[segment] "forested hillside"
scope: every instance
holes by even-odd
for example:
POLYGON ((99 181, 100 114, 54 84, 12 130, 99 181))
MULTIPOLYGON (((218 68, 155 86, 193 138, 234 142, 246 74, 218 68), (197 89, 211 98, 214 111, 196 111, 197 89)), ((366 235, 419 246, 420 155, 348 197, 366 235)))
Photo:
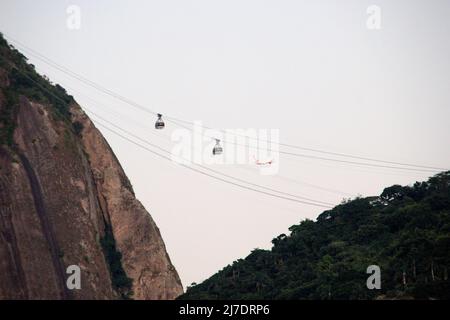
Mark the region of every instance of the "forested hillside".
POLYGON ((450 172, 444 172, 431 178, 426 182, 418 182, 411 186, 396 185, 386 188, 379 197, 358 198, 341 204, 321 214, 316 221, 306 220, 289 228, 290 235, 281 234, 273 240, 273 246, 270 251, 257 249, 244 259, 236 261, 202 283, 190 287, 180 299, 384 299, 414 299, 450 298, 450 283, 448 277, 450 262, 450 172), (368 265, 378 265, 381 269, 381 290, 368 290, 365 282, 370 275, 366 273, 368 265))

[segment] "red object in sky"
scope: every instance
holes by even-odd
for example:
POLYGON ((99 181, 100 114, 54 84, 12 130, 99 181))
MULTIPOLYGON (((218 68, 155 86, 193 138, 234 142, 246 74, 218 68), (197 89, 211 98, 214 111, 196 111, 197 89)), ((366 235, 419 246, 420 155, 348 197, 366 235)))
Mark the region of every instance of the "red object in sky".
POLYGON ((273 162, 273 160, 268 161, 266 162, 262 162, 257 159, 256 160, 256 156, 255 158, 254 156, 256 165, 271 165, 273 162))

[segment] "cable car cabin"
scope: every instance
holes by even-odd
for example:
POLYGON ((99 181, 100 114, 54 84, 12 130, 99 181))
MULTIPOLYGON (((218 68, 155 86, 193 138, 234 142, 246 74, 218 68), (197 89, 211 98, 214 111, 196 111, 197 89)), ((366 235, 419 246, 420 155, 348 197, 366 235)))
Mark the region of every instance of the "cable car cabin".
POLYGON ((158 118, 155 123, 155 129, 164 129, 165 125, 164 121, 162 119, 162 114, 157 114, 158 118))
POLYGON ((219 155, 223 153, 223 149, 221 145, 220 144, 220 140, 218 139, 216 139, 216 144, 213 149, 212 151, 213 155, 219 155))
POLYGON ((223 150, 224 149, 220 146, 215 146, 213 149, 213 155, 218 155, 222 154, 223 150))

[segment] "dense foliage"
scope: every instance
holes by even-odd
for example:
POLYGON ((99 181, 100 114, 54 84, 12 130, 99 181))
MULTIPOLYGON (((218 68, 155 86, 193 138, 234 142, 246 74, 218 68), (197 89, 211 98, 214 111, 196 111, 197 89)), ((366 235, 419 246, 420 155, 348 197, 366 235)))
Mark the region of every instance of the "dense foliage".
POLYGON ((270 251, 257 249, 244 259, 241 259, 226 267, 201 284, 190 287, 180 299, 363 299, 386 298, 415 298, 419 299, 440 298, 450 298, 450 283, 448 277, 448 271, 450 264, 450 171, 433 176, 428 181, 404 187, 397 185, 385 189, 379 197, 359 198, 343 203, 328 211, 323 212, 316 221, 306 220, 291 227, 289 236, 283 234, 272 240, 274 246, 270 251), (378 265, 381 269, 381 290, 369 290, 365 284, 370 275, 366 273, 368 265, 378 265))
POLYGON ((0 109, 0 145, 7 145, 12 146, 14 142, 12 138, 15 126, 15 115, 20 96, 25 96, 32 101, 52 106, 52 110, 54 115, 70 124, 70 117, 69 106, 73 101, 73 97, 67 94, 66 90, 58 84, 54 85, 45 77, 38 74, 33 65, 27 62, 27 58, 16 49, 8 44, 0 32, 0 76, 6 77, 9 83, 7 86, 0 86, 0 93, 2 93, 6 101, 0 109))
POLYGON ((112 284, 115 289, 121 294, 122 298, 128 299, 134 294, 131 290, 132 286, 132 279, 128 277, 123 268, 122 263, 122 254, 117 250, 114 236, 110 226, 107 225, 105 229, 105 234, 100 241, 104 252, 106 260, 108 264, 110 272, 112 284))

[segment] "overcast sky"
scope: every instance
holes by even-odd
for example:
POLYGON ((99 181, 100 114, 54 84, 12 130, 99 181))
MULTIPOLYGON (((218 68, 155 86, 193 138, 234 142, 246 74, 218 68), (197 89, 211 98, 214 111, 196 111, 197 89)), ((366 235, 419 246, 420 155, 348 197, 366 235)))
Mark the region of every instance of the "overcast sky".
MULTIPOLYGON (((260 0, 196 1, 38 1, 0 0, 0 31, 73 71, 153 110, 187 120, 200 120, 209 127, 239 129, 278 129, 281 142, 307 147, 395 161, 450 167, 450 1, 392 1, 338 0, 332 1, 264 1, 260 0), (367 7, 377 5, 381 10, 380 29, 368 29, 367 7), (81 9, 80 29, 70 29, 67 24, 69 4, 81 9)), ((149 153, 100 128, 117 155, 133 185, 137 196, 149 211, 160 228, 170 256, 185 286, 203 280, 236 259, 244 257, 254 248, 270 248, 270 240, 304 218, 315 218, 323 209, 254 193, 195 173, 149 153)), ((426 179, 430 174, 360 166, 282 155, 278 161, 279 175, 261 176, 256 165, 214 165, 215 170, 273 188, 336 204, 349 195, 378 195, 385 187, 396 183, 407 184, 426 179)), ((170 138, 174 128, 170 122, 165 130, 155 132, 153 116, 96 91, 29 56, 38 71, 66 88, 81 105, 99 114, 123 128, 166 149, 172 149, 170 138)), ((307 153, 286 148, 285 151, 307 153)))

